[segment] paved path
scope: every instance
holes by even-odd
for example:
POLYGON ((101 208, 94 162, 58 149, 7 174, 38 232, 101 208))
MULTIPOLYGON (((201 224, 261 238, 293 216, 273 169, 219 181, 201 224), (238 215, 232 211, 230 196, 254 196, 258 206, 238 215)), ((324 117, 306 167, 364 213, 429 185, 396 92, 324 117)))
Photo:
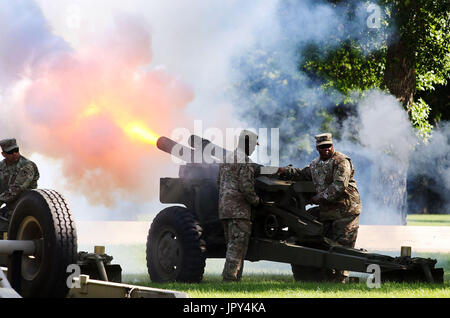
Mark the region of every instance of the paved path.
POLYGON ((411 246, 413 251, 424 251, 435 252, 450 253, 450 226, 397 226, 361 225, 360 228, 356 246, 370 250, 398 250, 399 253, 401 246, 411 246))
MULTIPOLYGON (((400 251, 400 246, 411 246, 413 251, 422 251, 450 253, 450 226, 390 226, 368 225, 361 225, 359 231, 356 248, 364 248, 370 251, 400 251)), ((88 245, 110 245, 133 244, 145 244, 148 232, 151 222, 90 221, 81 221, 77 222, 78 240, 79 244, 88 245)))

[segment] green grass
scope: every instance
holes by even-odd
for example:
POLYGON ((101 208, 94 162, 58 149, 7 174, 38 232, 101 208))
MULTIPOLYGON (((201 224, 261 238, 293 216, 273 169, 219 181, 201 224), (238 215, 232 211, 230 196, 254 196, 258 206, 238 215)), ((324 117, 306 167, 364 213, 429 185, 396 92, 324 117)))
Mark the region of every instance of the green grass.
MULTIPOLYGON (((222 261, 216 260, 208 260, 205 274, 202 282, 198 284, 174 283, 152 283, 147 274, 123 275, 124 282, 132 284, 186 292, 190 298, 429 298, 450 298, 450 254, 444 253, 416 253, 413 257, 420 257, 437 259, 436 267, 444 267, 444 284, 410 283, 383 283, 380 288, 368 288, 366 284, 367 277, 361 276, 360 283, 352 284, 324 283, 307 283, 294 281, 290 268, 284 264, 266 262, 246 263, 243 278, 240 283, 222 283, 220 273, 222 261), (261 270, 265 268, 266 274, 261 270)), ((350 276, 356 276, 353 272, 350 276)))
POLYGON ((185 292, 192 298, 450 298, 450 282, 446 282, 442 284, 408 283, 383 283, 380 288, 368 288, 364 279, 360 283, 352 284, 324 283, 315 283, 295 282, 291 275, 283 274, 274 275, 254 274, 244 276, 241 282, 237 283, 222 283, 220 275, 206 275, 200 284, 171 283, 161 284, 152 283, 145 277, 135 277, 131 281, 140 280, 141 285, 185 292))
MULTIPOLYGON (((240 283, 222 283, 220 274, 223 267, 224 259, 207 259, 204 278, 200 284, 185 284, 179 283, 157 284, 150 281, 147 273, 145 257, 145 244, 137 244, 133 245, 111 245, 107 247, 107 253, 114 256, 113 264, 121 264, 123 271, 123 282, 131 284, 186 292, 190 298, 325 298, 421 298, 429 297, 436 298, 450 298, 450 253, 423 252, 417 253, 413 252, 413 257, 420 257, 437 259, 437 267, 444 267, 444 284, 408 283, 383 283, 379 289, 370 289, 366 285, 364 277, 359 284, 313 283, 294 282, 289 264, 269 262, 246 262, 243 279, 240 283)), ((399 252, 370 251, 397 257, 399 252)))
POLYGON ((450 226, 450 214, 411 214, 407 216, 407 225, 410 226, 450 226))

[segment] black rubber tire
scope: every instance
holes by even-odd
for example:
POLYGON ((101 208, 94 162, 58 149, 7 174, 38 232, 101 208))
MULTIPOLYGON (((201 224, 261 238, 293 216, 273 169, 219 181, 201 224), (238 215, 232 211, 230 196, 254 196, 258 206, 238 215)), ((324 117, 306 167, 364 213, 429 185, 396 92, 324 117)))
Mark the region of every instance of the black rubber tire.
POLYGON ((291 266, 294 278, 296 281, 313 282, 321 282, 325 281, 325 274, 324 274, 322 269, 321 268, 306 266, 291 264, 291 266))
POLYGON ((174 281, 192 283, 197 283, 202 280, 205 266, 205 259, 206 245, 202 237, 202 229, 197 220, 194 213, 183 207, 170 207, 161 211, 154 219, 150 228, 147 239, 146 252, 147 266, 150 279, 154 282, 170 282, 174 281))
MULTIPOLYGON (((68 264, 77 264, 77 237, 75 223, 70 210, 64 198, 57 192, 53 190, 38 190, 25 191, 19 199, 12 215, 7 238, 14 240, 42 239, 42 248, 32 259, 24 255, 22 259, 21 284, 21 297, 30 297, 57 298, 66 296, 69 289, 66 281, 70 273, 66 273, 68 264)), ((9 268, 7 276, 12 277, 15 268, 9 268)))

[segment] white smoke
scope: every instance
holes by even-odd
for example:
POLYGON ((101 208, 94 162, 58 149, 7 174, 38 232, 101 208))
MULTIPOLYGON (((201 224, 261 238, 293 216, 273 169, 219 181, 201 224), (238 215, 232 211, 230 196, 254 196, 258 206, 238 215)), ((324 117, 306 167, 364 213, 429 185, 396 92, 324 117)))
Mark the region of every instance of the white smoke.
POLYGON ((402 224, 401 212, 405 207, 406 202, 402 198, 402 192, 396 196, 392 194, 406 187, 406 175, 409 163, 409 159, 417 141, 406 112, 394 96, 380 91, 375 90, 366 93, 365 97, 357 103, 357 116, 348 119, 343 126, 342 141, 337 143, 337 149, 350 155, 356 168, 355 174, 363 205, 363 212, 361 216, 361 223, 372 224, 402 224), (393 197, 399 200, 392 202, 384 200, 393 197))
MULTIPOLYGON (((228 127, 255 127, 254 122, 246 122, 237 116, 238 111, 246 108, 247 104, 241 99, 238 104, 227 93, 236 80, 237 59, 250 49, 277 47, 277 54, 272 62, 279 69, 298 80, 287 89, 274 97, 273 106, 264 110, 264 116, 268 118, 265 127, 280 127, 281 139, 280 154, 288 153, 295 154, 290 143, 300 141, 314 152, 313 141, 308 138, 321 130, 321 123, 313 120, 315 108, 298 106, 301 111, 295 119, 305 121, 305 131, 289 133, 298 135, 295 140, 283 140, 283 131, 293 130, 289 120, 277 121, 278 115, 284 112, 282 105, 300 100, 316 104, 335 104, 343 98, 338 94, 328 96, 317 92, 316 84, 298 79, 297 64, 301 58, 292 50, 311 41, 330 49, 345 37, 353 38, 362 43, 366 53, 379 48, 387 37, 387 32, 374 30, 371 37, 365 38, 369 12, 365 3, 354 2, 355 16, 349 20, 344 6, 335 6, 325 1, 308 1, 296 2, 295 10, 280 14, 285 18, 280 25, 279 1, 244 2, 239 0, 222 1, 192 0, 151 1, 141 0, 125 1, 117 0, 78 1, 64 0, 56 2, 52 0, 21 1, 7 2, 3 0, 0 12, 0 22, 3 32, 0 42, 0 65, 3 71, 0 77, 0 96, 3 114, 11 114, 16 108, 16 104, 29 83, 25 78, 32 78, 33 74, 62 54, 76 50, 110 28, 117 14, 142 20, 151 27, 152 47, 152 62, 145 69, 167 70, 192 87, 195 97, 184 112, 179 112, 173 116, 189 116, 194 119, 201 119, 205 125, 224 129, 228 127)), ((414 139, 405 113, 392 96, 382 93, 373 93, 359 103, 358 116, 347 121, 340 146, 342 150, 362 155, 361 166, 357 166, 357 180, 362 188, 372 189, 376 178, 366 165, 378 158, 384 164, 389 161, 382 156, 395 153, 393 166, 403 163, 416 143, 414 139), (348 146, 355 137, 360 138, 362 145, 348 146)), ((28 147, 26 136, 12 120, 3 120, 3 135, 12 134, 22 139, 24 152, 28 147)), ((130 211, 143 211, 145 204, 134 205, 123 202, 118 198, 117 217, 123 220, 130 211)), ((438 146, 439 134, 435 131, 435 137, 424 151, 428 154, 438 153, 439 158, 444 157, 443 148, 438 146)), ((448 169, 443 165, 439 165, 430 174, 448 176, 448 169)), ((147 194, 152 207, 159 196, 155 189, 147 194)), ((36 157, 49 169, 58 169, 58 165, 48 164, 44 157, 36 157)), ((86 202, 77 210, 90 210, 94 208, 86 202)), ((99 208, 94 214, 105 216, 112 214, 99 208)), ((289 159, 292 163, 301 164, 293 154, 289 159)), ((75 196, 73 201, 77 204, 86 200, 75 196)), ((370 202, 367 191, 363 196, 363 201, 370 202)), ((45 180, 49 186, 60 181, 45 180)), ((427 159, 415 159, 423 166, 427 159)), ((85 212, 84 217, 91 218, 91 212, 85 212)), ((176 167, 170 169, 176 176, 176 167)), ((448 185, 448 178, 441 182, 448 185)), ((278 76, 275 72, 266 76, 278 76)))
MULTIPOLYGON (((278 12, 276 18, 279 26, 274 33, 267 29, 264 35, 272 39, 268 44, 262 41, 251 50, 249 56, 255 59, 241 70, 243 84, 250 81, 253 86, 249 90, 244 88, 239 96, 244 105, 242 115, 248 110, 252 113, 246 118, 261 125, 274 125, 280 127, 280 156, 285 164, 291 163, 300 167, 308 164, 311 158, 317 156, 312 136, 324 131, 324 118, 316 115, 318 111, 331 109, 344 101, 344 96, 335 91, 323 91, 319 84, 298 69, 298 64, 304 59, 300 54, 308 45, 313 44, 320 48, 319 54, 326 54, 348 38, 360 44, 361 51, 366 54, 385 46, 389 34, 396 31, 390 28, 370 29, 372 24, 368 22, 369 14, 365 3, 353 2, 335 6, 326 2, 304 1, 300 2, 284 1, 286 11, 278 12), (299 156, 298 144, 304 149, 311 151, 311 157, 299 156), (354 6, 356 14, 351 17, 347 8, 354 6), (265 65, 261 68, 258 63, 265 65)), ((439 141, 431 141, 431 145, 421 146, 408 118, 408 114, 394 96, 382 91, 365 91, 352 94, 353 99, 359 99, 355 106, 357 114, 347 119, 339 130, 337 138, 337 150, 347 153, 353 160, 356 170, 356 179, 362 196, 363 206, 362 223, 375 224, 403 224, 403 218, 407 203, 401 189, 406 189, 408 168, 422 171, 421 166, 431 158, 440 157, 442 162, 428 175, 437 181, 436 174, 448 175, 448 159, 442 160, 443 155, 442 148, 435 151, 432 146, 439 141), (422 158, 417 152, 427 152, 428 156, 422 158)), ((444 186, 447 182, 443 176, 437 183, 444 186)), ((438 132, 435 140, 443 139, 438 132)), ((384 8, 378 6, 379 12, 383 12, 384 8)))
POLYGON ((431 138, 426 142, 420 142, 416 147, 414 152, 410 158, 409 177, 412 179, 420 180, 424 183, 420 186, 416 183, 414 184, 418 189, 413 189, 414 200, 410 200, 410 210, 417 213, 450 213, 450 122, 441 122, 434 130, 431 138))
MULTIPOLYGON (((112 0, 84 1, 19 0, 0 6, 2 34, 0 38, 0 65, 3 71, 0 80, 2 137, 17 137, 22 153, 36 160, 43 176, 39 187, 57 188, 68 196, 77 215, 83 219, 111 218, 116 219, 136 218, 136 214, 145 211, 154 214, 158 208, 152 208, 158 198, 158 178, 168 176, 169 169, 176 176, 176 168, 165 153, 157 153, 151 158, 145 155, 136 160, 135 149, 129 147, 119 150, 115 146, 119 132, 108 118, 95 116, 97 105, 90 106, 92 92, 110 87, 113 94, 105 98, 110 104, 120 102, 117 117, 132 113, 140 102, 138 117, 152 121, 159 134, 167 134, 181 125, 188 126, 196 119, 201 119, 207 127, 246 127, 232 115, 233 106, 223 92, 230 84, 230 63, 234 55, 258 39, 253 36, 262 21, 270 21, 277 2, 267 1, 245 4, 238 0, 215 2, 201 0, 153 2, 138 0, 125 2, 112 0), (116 184, 133 180, 126 177, 128 168, 145 180, 141 187, 124 192, 117 191, 116 184), (80 129, 77 133, 60 133, 71 126, 80 112, 94 115, 87 126, 79 125, 80 129), (186 83, 192 90, 194 98, 190 101, 189 97, 173 102, 178 83, 186 83), (162 86, 154 90, 166 94, 163 98, 150 100, 143 98, 146 90, 151 96, 154 83, 162 86), (105 162, 94 162, 99 154, 106 154, 104 158, 117 168, 112 175, 105 162), (135 83, 148 84, 147 89, 138 90, 135 83), (132 79, 127 77, 137 67, 141 67, 132 79), (165 107, 155 111, 158 102, 166 102, 165 107), (109 139, 107 131, 115 133, 115 138, 109 139), (110 205, 105 210, 102 201, 110 205), (80 157, 79 149, 86 156, 80 157), (127 164, 127 156, 133 161, 127 164), (83 163, 92 165, 82 168, 83 163), (52 170, 60 171, 56 176, 52 170), (51 181, 46 175, 54 176, 51 181), (108 187, 105 180, 111 180, 108 187), (163 116, 171 111, 170 116, 163 116)), ((142 151, 153 151, 148 147, 142 151)))
POLYGON ((359 139, 362 145, 367 149, 380 155, 387 152, 391 154, 401 162, 406 162, 414 145, 417 140, 415 136, 406 112, 394 96, 378 91, 373 91, 368 93, 366 97, 358 103, 358 111, 360 123, 359 134, 359 139))

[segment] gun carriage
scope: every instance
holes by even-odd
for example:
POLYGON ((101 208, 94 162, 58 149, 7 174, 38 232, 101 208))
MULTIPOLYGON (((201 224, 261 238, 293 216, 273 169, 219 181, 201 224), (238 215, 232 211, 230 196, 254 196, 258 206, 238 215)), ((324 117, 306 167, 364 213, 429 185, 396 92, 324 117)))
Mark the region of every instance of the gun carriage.
MULTIPOLYGON (((310 214, 307 209, 314 194, 314 187, 311 181, 291 181, 281 180, 274 175, 264 175, 260 173, 262 166, 254 163, 257 176, 255 180, 255 190, 264 201, 264 205, 252 210, 252 232, 246 259, 251 262, 264 260, 291 264, 294 279, 305 281, 320 281, 326 279, 323 274, 325 269, 345 270, 366 273, 368 266, 372 264, 380 265, 382 281, 412 281, 443 282, 443 268, 435 268, 436 260, 406 256, 393 257, 369 252, 365 250, 345 247, 323 236, 323 225, 310 214)), ((179 178, 160 178, 160 203, 177 204, 160 211, 153 221, 147 239, 147 266, 151 280, 159 282, 173 281, 190 282, 200 282, 203 276, 206 258, 225 258, 226 247, 222 225, 218 215, 218 189, 217 182, 219 166, 229 151, 193 134, 188 141, 189 146, 181 145, 165 137, 161 137, 156 144, 159 149, 185 161, 179 168, 179 178)))

